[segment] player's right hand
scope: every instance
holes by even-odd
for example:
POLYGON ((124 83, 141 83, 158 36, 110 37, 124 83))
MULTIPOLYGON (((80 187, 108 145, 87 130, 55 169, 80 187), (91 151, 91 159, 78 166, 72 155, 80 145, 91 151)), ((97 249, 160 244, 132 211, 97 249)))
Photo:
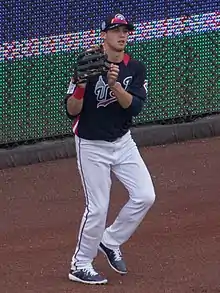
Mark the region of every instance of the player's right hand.
POLYGON ((107 74, 108 83, 109 87, 113 87, 117 81, 119 73, 119 66, 114 64, 111 64, 110 68, 107 74))

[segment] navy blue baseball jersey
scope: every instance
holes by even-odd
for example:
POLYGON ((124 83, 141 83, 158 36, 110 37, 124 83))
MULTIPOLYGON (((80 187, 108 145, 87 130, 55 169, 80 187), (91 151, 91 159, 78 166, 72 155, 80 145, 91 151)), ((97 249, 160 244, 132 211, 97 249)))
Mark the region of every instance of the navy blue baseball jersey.
MULTIPOLYGON (((131 58, 129 55, 125 54, 123 62, 116 63, 119 67, 119 75, 117 81, 121 83, 122 87, 133 96, 132 103, 128 108, 124 109, 119 103, 108 85, 107 78, 107 74, 104 74, 97 77, 93 77, 88 80, 85 90, 82 110, 80 114, 76 117, 71 116, 66 109, 68 117, 74 120, 73 127, 73 132, 80 137, 89 140, 95 140, 114 141, 124 135, 130 128, 132 124, 132 117, 137 116, 140 112, 147 97, 146 78, 146 66, 141 62, 131 58)), ((74 93, 75 85, 70 83, 67 94, 65 98, 65 106, 68 99, 74 93)))

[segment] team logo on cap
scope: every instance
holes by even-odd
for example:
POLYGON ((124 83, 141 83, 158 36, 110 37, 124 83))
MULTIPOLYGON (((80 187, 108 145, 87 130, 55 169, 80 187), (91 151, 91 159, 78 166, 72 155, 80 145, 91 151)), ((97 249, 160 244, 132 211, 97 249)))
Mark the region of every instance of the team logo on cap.
POLYGON ((117 23, 123 24, 127 24, 127 22, 125 18, 122 14, 116 14, 115 16, 111 21, 112 24, 119 24, 117 23))
POLYGON ((116 13, 115 18, 121 20, 125 20, 125 17, 121 14, 117 14, 116 13))

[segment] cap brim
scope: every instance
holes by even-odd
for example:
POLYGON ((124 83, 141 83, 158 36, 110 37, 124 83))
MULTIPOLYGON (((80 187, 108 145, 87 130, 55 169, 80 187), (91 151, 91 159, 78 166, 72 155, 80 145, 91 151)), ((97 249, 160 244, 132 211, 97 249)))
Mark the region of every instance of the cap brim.
POLYGON ((123 26, 127 27, 129 31, 133 31, 135 29, 133 24, 129 23, 125 24, 121 23, 116 23, 112 24, 106 27, 105 31, 107 31, 113 29, 117 27, 123 26))

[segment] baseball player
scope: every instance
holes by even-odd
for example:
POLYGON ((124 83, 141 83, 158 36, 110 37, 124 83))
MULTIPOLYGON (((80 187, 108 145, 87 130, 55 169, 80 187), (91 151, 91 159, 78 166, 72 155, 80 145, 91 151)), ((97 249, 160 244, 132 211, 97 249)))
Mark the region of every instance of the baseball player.
POLYGON ((88 284, 107 284, 107 279, 97 272, 92 264, 99 251, 103 253, 112 269, 121 274, 126 274, 127 270, 120 248, 133 234, 155 201, 155 192, 152 180, 148 170, 131 135, 130 128, 132 124, 132 117, 139 115, 147 96, 145 83, 146 71, 144 64, 125 53, 125 48, 130 31, 134 31, 134 27, 121 13, 109 17, 101 24, 101 36, 106 54, 111 65, 108 72, 90 78, 85 82, 76 84, 71 80, 65 100, 66 109, 68 117, 73 120, 73 134, 74 132, 78 167, 85 195, 86 205, 78 235, 78 242, 72 258, 70 271, 68 276, 70 280, 88 284), (106 229, 106 219, 108 210, 111 184, 111 171, 122 182, 128 192, 128 200, 113 223, 106 229))

